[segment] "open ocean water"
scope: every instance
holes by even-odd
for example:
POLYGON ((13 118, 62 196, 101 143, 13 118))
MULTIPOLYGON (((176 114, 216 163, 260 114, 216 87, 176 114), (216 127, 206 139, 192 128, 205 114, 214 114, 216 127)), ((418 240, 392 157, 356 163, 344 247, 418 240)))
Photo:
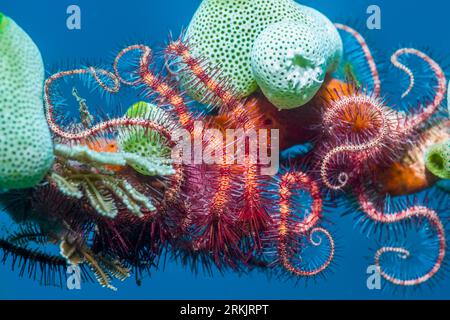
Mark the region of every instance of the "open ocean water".
MULTIPOLYGON (((351 216, 341 217, 339 210, 335 210, 328 216, 335 224, 336 241, 340 244, 335 266, 327 278, 309 282, 271 278, 261 271, 254 271, 243 276, 229 271, 222 274, 216 272, 211 276, 202 273, 194 274, 187 268, 169 261, 143 280, 142 286, 137 287, 132 278, 123 283, 114 283, 118 288, 118 292, 112 292, 95 284, 83 284, 81 290, 68 290, 64 288, 43 287, 11 270, 8 264, 0 266, 0 299, 227 299, 450 299, 450 275, 446 275, 430 288, 426 286, 418 290, 368 290, 366 283, 367 278, 366 269, 372 258, 370 249, 377 246, 375 239, 367 239, 355 225, 351 216)), ((87 59, 94 61, 110 62, 120 47, 145 39, 148 44, 161 48, 167 40, 170 30, 175 36, 188 24, 199 4, 200 0, 129 0, 125 1, 87 0, 0 0, 0 11, 11 17, 29 34, 39 47, 48 70, 87 59), (66 26, 66 9, 71 4, 79 5, 82 13, 82 30, 68 30, 66 26)), ((376 4, 382 9, 382 30, 364 30, 380 51, 392 52, 401 46, 410 45, 420 48, 430 48, 432 52, 444 57, 450 56, 450 26, 449 22, 450 2, 443 0, 305 0, 300 2, 319 10, 335 22, 359 21, 363 27, 368 15, 365 11, 369 5, 376 4)))

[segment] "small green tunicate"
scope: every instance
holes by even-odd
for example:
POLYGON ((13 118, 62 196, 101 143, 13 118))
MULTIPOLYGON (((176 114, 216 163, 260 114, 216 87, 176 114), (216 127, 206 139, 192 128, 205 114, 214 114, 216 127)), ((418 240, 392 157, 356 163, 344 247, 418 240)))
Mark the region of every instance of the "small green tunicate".
POLYGON ((280 109, 289 109, 302 106, 313 98, 320 88, 324 80, 328 66, 326 56, 328 45, 324 46, 320 38, 311 30, 306 25, 293 22, 282 22, 272 25, 262 32, 256 40, 252 53, 252 67, 255 78, 263 93, 272 104, 280 109))
POLYGON ((447 140, 446 142, 432 146, 426 153, 425 157, 425 161, 427 169, 436 176, 442 179, 450 179, 450 140, 447 140))
MULTIPOLYGON (((136 127, 137 128, 126 129, 121 131, 118 138, 119 148, 125 152, 138 155, 145 159, 147 159, 156 163, 166 163, 170 160, 171 150, 168 146, 167 139, 160 134, 160 133, 153 130, 136 127)), ((138 102, 129 108, 126 114, 127 118, 139 118, 151 120, 157 123, 164 123, 169 120, 169 115, 162 109, 154 105, 144 102, 138 102)), ((147 176, 154 175, 154 173, 147 170, 143 167, 133 163, 133 168, 140 173, 147 176)))

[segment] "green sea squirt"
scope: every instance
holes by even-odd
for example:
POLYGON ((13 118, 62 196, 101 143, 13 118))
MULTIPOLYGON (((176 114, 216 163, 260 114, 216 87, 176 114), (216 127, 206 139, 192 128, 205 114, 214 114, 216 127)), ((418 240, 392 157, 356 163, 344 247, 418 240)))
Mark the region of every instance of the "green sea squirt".
MULTIPOLYGON (((192 46, 191 50, 194 56, 205 59, 221 70, 219 80, 225 79, 232 89, 236 98, 242 98, 252 95, 259 87, 274 106, 280 109, 290 109, 304 105, 316 94, 321 85, 326 74, 334 71, 338 65, 342 55, 343 43, 337 30, 331 21, 318 11, 301 5, 292 0, 204 0, 192 20, 186 34, 186 38, 192 46)), ((181 78, 187 92, 193 99, 203 102, 204 95, 190 75, 183 74, 181 78)))
POLYGON ((20 189, 34 187, 43 179, 50 169, 54 160, 51 135, 45 118, 43 96, 44 68, 43 61, 39 50, 30 37, 11 19, 0 13, 0 189, 6 190, 11 189, 20 189))

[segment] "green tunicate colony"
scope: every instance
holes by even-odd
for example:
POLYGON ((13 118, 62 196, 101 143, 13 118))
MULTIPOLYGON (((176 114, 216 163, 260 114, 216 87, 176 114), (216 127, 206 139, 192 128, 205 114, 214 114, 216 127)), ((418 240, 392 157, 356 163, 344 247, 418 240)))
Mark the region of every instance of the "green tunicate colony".
POLYGON ((40 52, 28 35, 12 20, 0 13, 0 190, 31 188, 38 184, 48 172, 52 165, 54 159, 51 135, 46 120, 43 108, 43 97, 44 67, 40 52))
MULTIPOLYGON (((284 109, 298 107, 306 103, 316 94, 322 83, 326 73, 334 71, 342 55, 342 41, 337 30, 329 20, 316 10, 303 6, 291 0, 204 0, 200 6, 191 22, 186 35, 192 46, 193 56, 205 58, 213 65, 219 66, 223 76, 233 89, 237 98, 246 97, 255 92, 259 87, 267 97, 277 108, 284 109)), ((204 95, 202 90, 198 90, 198 86, 190 87, 189 83, 195 83, 190 75, 182 75, 189 96, 200 101, 204 95)))
POLYGON ((281 109, 288 109, 300 106, 308 102, 319 90, 325 78, 326 61, 322 58, 324 54, 320 41, 307 26, 291 22, 280 22, 265 29, 258 38, 255 43, 252 56, 252 65, 254 74, 258 84, 265 96, 276 106, 281 109))
MULTIPOLYGON (((152 130, 136 127, 137 128, 128 129, 121 132, 118 137, 118 141, 120 149, 125 152, 137 155, 154 163, 163 166, 168 164, 171 156, 171 150, 168 146, 167 139, 157 132, 152 130)), ((154 105, 144 102, 138 102, 129 108, 126 114, 127 118, 133 118, 150 119, 158 123, 166 123, 169 119, 169 115, 163 110, 154 105)), ((139 173, 149 176, 154 174, 138 164, 134 164, 133 167, 139 173)))
POLYGON ((442 179, 450 179, 450 140, 447 140, 446 142, 432 146, 427 152, 425 157, 425 161, 427 169, 436 176, 442 179))

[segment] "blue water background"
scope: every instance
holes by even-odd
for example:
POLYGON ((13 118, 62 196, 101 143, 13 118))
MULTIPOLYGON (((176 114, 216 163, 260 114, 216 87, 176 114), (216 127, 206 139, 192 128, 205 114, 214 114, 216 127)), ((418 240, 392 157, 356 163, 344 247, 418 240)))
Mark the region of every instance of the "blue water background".
MULTIPOLYGON (((85 284, 80 291, 41 287, 33 281, 18 276, 16 272, 11 272, 8 264, 0 267, 0 299, 38 298, 71 299, 273 299, 394 299, 408 298, 439 299, 450 298, 450 277, 445 277, 432 289, 410 290, 405 294, 391 290, 371 291, 366 288, 366 269, 371 260, 369 248, 377 247, 375 240, 366 239, 354 224, 351 217, 341 217, 338 209, 328 217, 336 222, 336 240, 339 244, 339 254, 333 273, 323 280, 306 284, 269 278, 262 272, 257 271, 241 276, 234 273, 216 274, 212 276, 201 274, 195 275, 182 266, 168 262, 163 270, 155 270, 150 278, 146 278, 141 287, 137 287, 132 279, 124 283, 117 284, 119 290, 116 294, 93 284, 85 284)), ((161 46, 166 41, 169 31, 178 34, 182 27, 186 27, 199 4, 200 0, 129 0, 125 1, 87 0, 42 0, 38 1, 20 0, 1 0, 0 10, 12 18, 28 32, 40 48, 46 64, 49 69, 85 58, 111 61, 116 51, 125 45, 145 39, 150 44, 161 46), (69 31, 66 27, 66 8, 71 4, 80 5, 82 12, 82 31, 69 31)), ((449 56, 450 50, 448 15, 450 11, 450 2, 442 0, 415 1, 399 0, 372 1, 358 0, 306 0, 301 2, 320 10, 335 22, 365 21, 367 7, 371 4, 380 5, 382 12, 382 30, 366 31, 381 50, 392 52, 401 45, 414 45, 420 48, 428 47, 442 56, 449 56)))

